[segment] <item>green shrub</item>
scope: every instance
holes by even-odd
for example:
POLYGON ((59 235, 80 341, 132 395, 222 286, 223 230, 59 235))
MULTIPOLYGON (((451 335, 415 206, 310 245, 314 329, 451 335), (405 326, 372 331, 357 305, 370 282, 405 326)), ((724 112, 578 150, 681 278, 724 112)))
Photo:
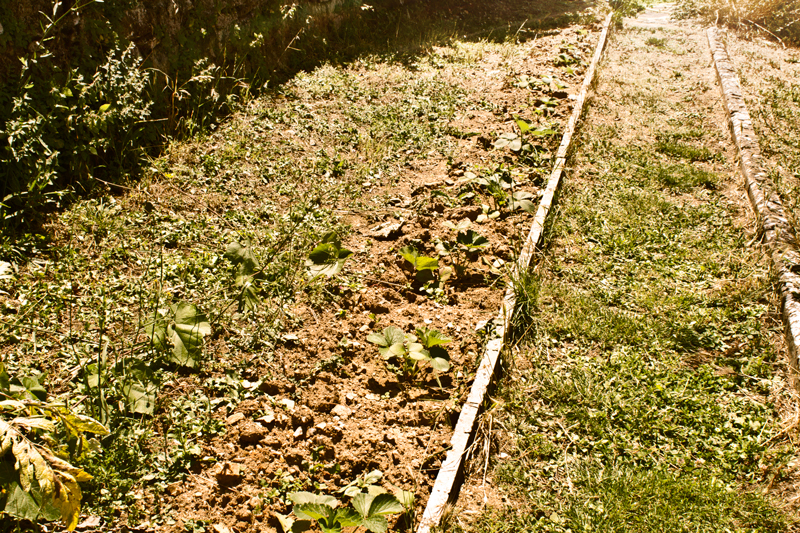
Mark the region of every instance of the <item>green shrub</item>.
POLYGON ((139 69, 140 63, 132 44, 123 49, 118 45, 114 47, 92 77, 87 79, 73 68, 61 73, 51 62, 46 53, 25 61, 19 85, 19 95, 14 98, 10 117, 0 131, 0 199, 0 213, 5 221, 23 218, 28 211, 46 208, 59 202, 67 191, 75 188, 90 189, 94 178, 113 181, 136 172, 141 152, 143 126, 148 118, 151 102, 143 96, 148 80, 147 73, 139 69))

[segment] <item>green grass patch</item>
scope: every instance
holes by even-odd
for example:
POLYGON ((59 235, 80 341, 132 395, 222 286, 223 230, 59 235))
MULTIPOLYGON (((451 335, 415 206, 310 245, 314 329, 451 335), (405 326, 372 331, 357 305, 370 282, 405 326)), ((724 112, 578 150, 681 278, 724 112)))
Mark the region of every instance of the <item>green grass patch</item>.
MULTIPOLYGON (((493 468, 494 484, 509 497, 505 506, 488 511, 469 526, 469 531, 624 532, 696 531, 781 532, 795 524, 795 517, 774 504, 763 488, 781 480, 788 481, 786 466, 795 455, 791 441, 784 436, 775 406, 777 383, 786 383, 773 341, 781 332, 771 315, 776 307, 766 257, 747 249, 744 231, 736 226, 736 211, 716 191, 720 178, 695 162, 721 159, 707 147, 700 128, 682 129, 658 135, 655 143, 622 144, 613 128, 602 125, 585 128, 574 161, 586 179, 565 182, 546 258, 517 286, 517 353, 514 370, 500 385, 499 397, 505 401, 502 420, 513 448, 493 468), (666 164, 661 154, 686 161, 666 164)), ((644 94, 634 85, 619 101, 644 94)))

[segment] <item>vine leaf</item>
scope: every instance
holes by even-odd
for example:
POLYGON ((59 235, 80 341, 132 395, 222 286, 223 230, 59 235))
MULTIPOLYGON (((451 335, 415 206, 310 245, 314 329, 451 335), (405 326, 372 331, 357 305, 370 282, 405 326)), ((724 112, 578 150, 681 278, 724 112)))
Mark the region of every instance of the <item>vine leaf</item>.
POLYGON ((340 239, 335 232, 329 232, 323 236, 321 243, 310 252, 306 265, 312 278, 315 278, 321 275, 331 277, 341 272, 343 269, 345 261, 352 255, 352 251, 342 248, 340 239))
MULTIPOLYGON (((91 480, 92 476, 44 449, 40 451, 17 427, 34 428, 50 432, 55 430, 55 424, 49 425, 31 421, 40 417, 16 417, 10 423, 0 418, 0 458, 10 450, 15 460, 12 471, 9 462, 0 461, 0 484, 8 491, 3 511, 19 519, 36 520, 41 517, 50 520, 61 518, 69 531, 75 530, 79 516, 82 494, 78 483, 91 480)), ((59 413, 58 409, 65 409, 42 404, 45 410, 62 421, 71 420, 73 429, 81 434, 85 432, 108 434, 108 429, 91 418, 79 415, 59 413)))
POLYGON ((164 350, 169 349, 168 340, 172 348, 169 359, 173 363, 194 369, 198 365, 202 350, 204 336, 211 334, 211 328, 205 316, 199 312, 195 305, 185 302, 181 302, 170 307, 173 319, 168 322, 161 316, 147 326, 146 330, 149 335, 154 346, 159 349, 164 350))
POLYGON ((258 289, 255 283, 255 278, 261 271, 261 267, 259 262, 253 251, 249 240, 243 245, 238 242, 233 242, 229 244, 224 255, 234 266, 235 270, 235 285, 240 288, 238 299, 240 313, 245 310, 256 311, 260 303, 260 299, 258 295, 258 289))

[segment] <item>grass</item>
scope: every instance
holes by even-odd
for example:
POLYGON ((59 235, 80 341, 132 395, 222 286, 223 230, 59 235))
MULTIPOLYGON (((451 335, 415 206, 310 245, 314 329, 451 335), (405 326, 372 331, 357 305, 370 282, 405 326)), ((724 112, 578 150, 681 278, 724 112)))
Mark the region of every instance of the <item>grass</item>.
MULTIPOLYGON (((455 512, 444 531, 636 532, 687 531, 783 532, 797 526, 797 517, 769 494, 774 485, 792 486, 796 479, 791 473, 796 427, 785 433, 780 411, 793 404, 778 346, 782 334, 767 256, 749 247, 735 207, 718 191, 724 184, 714 163, 722 159, 707 148, 718 140, 701 119, 686 121, 686 129, 671 131, 668 113, 651 114, 651 109, 632 106, 631 124, 649 124, 651 131, 635 130, 638 141, 626 142, 625 124, 605 125, 602 117, 615 116, 598 95, 599 112, 591 113, 577 141, 573 178, 565 183, 547 252, 535 269, 517 284, 516 347, 510 351, 510 367, 494 398, 503 407, 493 411, 497 445, 506 457, 494 461, 487 476, 497 501, 473 519, 455 512)), ((642 89, 633 82, 609 98, 628 103, 642 89)))

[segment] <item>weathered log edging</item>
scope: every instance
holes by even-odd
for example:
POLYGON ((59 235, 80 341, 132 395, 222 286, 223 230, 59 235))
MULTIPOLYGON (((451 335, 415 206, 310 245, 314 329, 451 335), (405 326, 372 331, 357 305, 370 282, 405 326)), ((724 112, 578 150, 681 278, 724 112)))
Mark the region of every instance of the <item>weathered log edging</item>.
MULTIPOLYGON (((800 254, 794 229, 788 220, 778 191, 765 169, 758 142, 743 96, 738 77, 724 45, 718 40, 716 28, 708 28, 707 35, 726 109, 728 113, 731 133, 738 150, 739 166, 751 204, 758 218, 760 234, 769 253, 780 284, 783 318, 791 368, 798 371, 798 348, 800 344, 800 254)), ((797 389, 797 375, 791 380, 797 389)))
MULTIPOLYGON (((494 322, 495 327, 492 339, 488 342, 468 397, 462 409, 451 439, 451 448, 441 466, 418 529, 416 533, 427 533, 440 521, 445 505, 456 496, 464 459, 475 428, 477 418, 492 379, 512 316, 515 304, 514 284, 507 289, 502 306, 494 322)), ((529 233, 511 275, 512 282, 518 278, 518 273, 527 271, 536 248, 540 243, 547 217, 552 207, 563 173, 572 138, 582 113, 587 96, 596 74, 598 65, 604 50, 612 18, 610 13, 604 21, 598 44, 582 85, 556 155, 555 163, 529 233)))

